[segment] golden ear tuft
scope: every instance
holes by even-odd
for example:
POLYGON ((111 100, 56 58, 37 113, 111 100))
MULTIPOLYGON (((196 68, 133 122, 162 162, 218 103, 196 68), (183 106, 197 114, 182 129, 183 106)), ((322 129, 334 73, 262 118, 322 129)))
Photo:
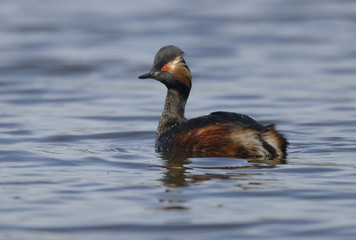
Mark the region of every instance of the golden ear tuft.
POLYGON ((162 71, 165 66, 167 67, 167 70, 165 71, 168 71, 173 75, 183 84, 188 88, 190 89, 191 87, 191 74, 182 56, 180 56, 168 63, 168 64, 162 67, 162 71))

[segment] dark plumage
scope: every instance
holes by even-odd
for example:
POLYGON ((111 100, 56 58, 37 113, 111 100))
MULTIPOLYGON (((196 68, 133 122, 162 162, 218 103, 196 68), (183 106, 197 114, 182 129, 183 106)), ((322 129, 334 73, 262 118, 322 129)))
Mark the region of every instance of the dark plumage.
POLYGON ((241 114, 226 112, 215 112, 208 115, 187 120, 184 116, 185 107, 191 87, 191 73, 183 57, 183 51, 174 46, 165 46, 159 50, 155 57, 153 66, 150 72, 139 77, 140 79, 149 78, 153 78, 165 84, 167 88, 167 94, 164 109, 157 129, 156 140, 156 150, 160 152, 192 152, 212 156, 240 157, 245 158, 285 158, 288 142, 283 136, 275 130, 274 125, 263 126, 248 116, 241 114))

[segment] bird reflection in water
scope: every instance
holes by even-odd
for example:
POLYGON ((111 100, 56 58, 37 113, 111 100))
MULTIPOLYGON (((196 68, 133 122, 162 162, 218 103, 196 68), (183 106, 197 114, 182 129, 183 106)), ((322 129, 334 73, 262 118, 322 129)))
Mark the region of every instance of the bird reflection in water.
POLYGON ((282 159, 266 160, 256 159, 258 160, 251 159, 247 160, 230 158, 220 158, 193 153, 180 153, 164 152, 159 155, 164 161, 163 167, 166 169, 161 180, 166 188, 164 197, 159 198, 160 205, 163 205, 162 210, 167 211, 177 211, 188 210, 189 206, 187 198, 182 195, 183 188, 185 188, 200 182, 218 179, 236 181, 235 188, 243 190, 254 189, 257 187, 264 187, 268 184, 271 184, 270 179, 256 179, 256 175, 264 175, 264 172, 259 172, 258 169, 269 169, 273 168, 278 164, 284 164, 287 162, 282 159), (231 166, 231 161, 236 161, 235 166, 231 166), (215 162, 217 166, 211 165, 215 162), (204 172, 197 174, 193 172, 204 172), (252 171, 256 168, 256 172, 252 171))
MULTIPOLYGON (((199 158, 204 158, 206 159, 210 156, 205 156, 200 154, 192 153, 180 153, 164 152, 159 155, 165 162, 163 167, 167 169, 163 176, 162 180, 165 186, 170 187, 184 187, 197 182, 206 181, 214 179, 237 179, 242 177, 246 178, 246 175, 251 174, 255 175, 259 173, 235 172, 238 170, 272 168, 279 164, 284 164, 287 162, 283 159, 255 159, 241 160, 237 159, 237 166, 199 166, 199 158), (221 173, 190 174, 192 169, 221 170, 221 173), (194 160, 191 159, 196 159, 193 166, 189 166, 194 160), (231 172, 228 170, 236 170, 231 172)), ((212 158, 208 160, 214 161, 214 159, 212 158)), ((220 163, 221 161, 216 162, 220 163)))

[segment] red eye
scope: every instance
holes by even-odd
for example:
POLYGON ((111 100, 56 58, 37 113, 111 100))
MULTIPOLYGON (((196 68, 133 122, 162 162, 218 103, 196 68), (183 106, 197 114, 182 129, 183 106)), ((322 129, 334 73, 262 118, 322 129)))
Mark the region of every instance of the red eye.
POLYGON ((160 69, 163 71, 168 71, 168 67, 169 66, 165 65, 160 69))

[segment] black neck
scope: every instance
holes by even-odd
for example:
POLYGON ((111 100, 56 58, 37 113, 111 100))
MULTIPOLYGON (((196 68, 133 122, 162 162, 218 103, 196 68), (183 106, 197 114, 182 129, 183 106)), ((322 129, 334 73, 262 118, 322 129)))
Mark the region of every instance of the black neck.
POLYGON ((156 142, 160 136, 164 133, 168 131, 175 125, 186 120, 184 115, 186 102, 189 94, 189 92, 187 93, 174 89, 169 88, 167 92, 167 95, 165 101, 164 109, 160 119, 160 121, 157 129, 156 142))

